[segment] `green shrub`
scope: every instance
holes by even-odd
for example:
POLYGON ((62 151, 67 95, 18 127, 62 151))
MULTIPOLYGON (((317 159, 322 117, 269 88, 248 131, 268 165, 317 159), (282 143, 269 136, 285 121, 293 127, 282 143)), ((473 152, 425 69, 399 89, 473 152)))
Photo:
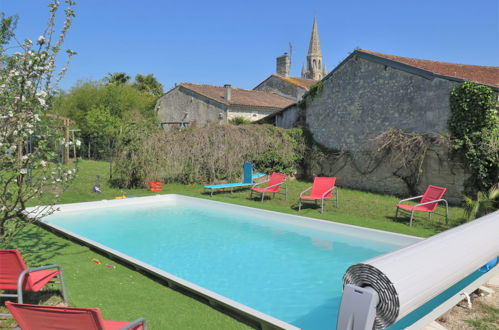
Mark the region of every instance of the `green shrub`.
POLYGON ((469 82, 465 82, 455 87, 451 92, 450 99, 451 116, 448 123, 453 139, 453 145, 454 149, 462 151, 471 172, 471 176, 468 185, 471 190, 467 192, 473 194, 477 191, 485 191, 497 183, 499 171, 499 150, 498 146, 499 134, 499 118, 495 107, 494 94, 493 90, 489 87, 469 82))
POLYGON ((242 125, 251 124, 252 122, 252 121, 247 119, 243 117, 235 117, 229 121, 230 124, 237 125, 242 125))
POLYGON ((267 172, 276 171, 292 174, 303 157, 304 145, 301 130, 297 129, 287 130, 268 125, 215 125, 206 127, 195 127, 176 130, 145 132, 139 127, 135 127, 121 137, 128 140, 130 136, 136 137, 133 143, 120 143, 118 154, 113 176, 115 184, 122 188, 130 188, 144 185, 146 181, 159 180, 166 182, 191 183, 205 183, 226 180, 241 180, 243 161, 253 161, 255 170, 267 172))

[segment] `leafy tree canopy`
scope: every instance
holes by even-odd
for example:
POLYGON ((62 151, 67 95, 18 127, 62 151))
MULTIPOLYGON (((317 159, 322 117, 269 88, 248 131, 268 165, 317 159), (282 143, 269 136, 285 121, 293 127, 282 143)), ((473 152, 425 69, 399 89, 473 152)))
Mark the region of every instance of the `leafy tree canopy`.
POLYGON ((153 74, 144 75, 140 74, 136 74, 135 81, 132 85, 138 90, 149 95, 158 97, 163 94, 163 88, 162 84, 157 81, 153 74))
MULTIPOLYGON (((105 158, 109 151, 105 149, 110 145, 109 141, 113 139, 125 120, 133 120, 133 116, 127 115, 132 112, 137 113, 153 124, 157 123, 154 110, 157 99, 155 95, 139 90, 135 84, 125 83, 106 83, 102 81, 80 82, 67 93, 63 93, 55 100, 54 105, 56 113, 73 119, 80 130, 83 146, 82 154, 88 157, 100 159, 105 158)), ((140 76, 145 77, 152 77, 155 82, 153 75, 140 76)), ((145 80, 150 82, 151 78, 145 80)))
POLYGON ((107 84, 114 84, 116 85, 127 84, 130 80, 132 78, 125 73, 121 72, 118 72, 114 73, 108 73, 108 75, 102 79, 107 84))

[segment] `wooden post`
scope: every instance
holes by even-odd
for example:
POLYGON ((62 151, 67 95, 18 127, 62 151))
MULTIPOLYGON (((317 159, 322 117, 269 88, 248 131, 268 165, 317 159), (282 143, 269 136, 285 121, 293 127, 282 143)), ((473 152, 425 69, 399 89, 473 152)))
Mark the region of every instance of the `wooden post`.
POLYGON ((74 131, 75 130, 71 131, 72 135, 73 145, 73 158, 75 162, 77 160, 76 145, 76 140, 75 136, 74 131))
POLYGON ((69 144, 70 140, 69 133, 69 128, 70 124, 69 120, 64 119, 64 139, 65 143, 64 148, 64 159, 63 161, 64 165, 68 165, 69 163, 69 144))

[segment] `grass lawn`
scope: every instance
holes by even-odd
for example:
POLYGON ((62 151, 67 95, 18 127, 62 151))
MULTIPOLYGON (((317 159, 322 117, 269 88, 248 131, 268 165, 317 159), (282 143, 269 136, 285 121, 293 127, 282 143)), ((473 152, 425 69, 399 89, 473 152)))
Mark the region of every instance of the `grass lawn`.
MULTIPOLYGON (((28 267, 55 263, 63 265, 70 305, 82 307, 100 307, 105 319, 131 321, 141 316, 147 319, 152 329, 232 329, 247 328, 247 326, 199 301, 176 291, 115 261, 110 260, 86 247, 60 237, 34 225, 29 225, 12 241, 12 246, 19 249, 26 260, 28 267), (92 263, 92 257, 100 260, 102 264, 92 263), (107 268, 104 264, 113 264, 117 268, 107 268)), ((449 225, 445 226, 443 217, 434 216, 431 222, 425 215, 417 215, 413 227, 409 227, 407 217, 401 221, 394 221, 395 205, 399 198, 392 196, 369 193, 339 188, 340 204, 339 208, 335 208, 333 202, 328 202, 323 215, 312 203, 306 205, 299 214, 297 210, 297 198, 300 192, 308 187, 309 183, 293 181, 288 184, 288 200, 284 200, 284 195, 277 195, 275 199, 260 202, 256 198, 250 201, 248 189, 235 192, 221 192, 214 195, 213 200, 317 218, 423 237, 427 237, 463 222, 463 209, 458 207, 450 207, 449 225)), ((80 172, 70 188, 62 194, 61 203, 67 203, 111 199, 124 193, 130 196, 144 196, 157 194, 143 189, 121 191, 110 187, 107 183, 109 169, 107 163, 92 161, 79 161, 80 172), (96 175, 100 175, 102 194, 91 193, 96 175)), ((162 193, 172 193, 210 199, 209 194, 204 194, 202 184, 196 185, 165 184, 162 193)), ((50 292, 45 294, 31 295, 27 302, 57 304, 60 300, 57 295, 50 292)), ((47 203, 52 197, 49 193, 31 205, 47 203)), ((2 320, 0 326, 9 326, 13 324, 11 320, 2 320)), ((1 306, 0 311, 6 311, 1 306)))

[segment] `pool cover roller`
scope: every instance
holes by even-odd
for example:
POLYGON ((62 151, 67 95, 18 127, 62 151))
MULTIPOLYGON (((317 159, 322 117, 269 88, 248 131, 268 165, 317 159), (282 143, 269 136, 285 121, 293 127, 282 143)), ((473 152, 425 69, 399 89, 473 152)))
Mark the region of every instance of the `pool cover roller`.
POLYGON ((486 216, 438 234, 414 244, 349 267, 343 277, 344 291, 338 318, 337 328, 342 330, 347 329, 356 329, 373 328, 373 320, 375 329, 385 328, 391 325, 475 271, 499 255, 499 210, 486 216), (372 289, 375 293, 371 300, 365 298, 372 296, 372 289), (354 296, 363 296, 360 300, 354 296), (361 323, 365 324, 364 328, 361 323))

